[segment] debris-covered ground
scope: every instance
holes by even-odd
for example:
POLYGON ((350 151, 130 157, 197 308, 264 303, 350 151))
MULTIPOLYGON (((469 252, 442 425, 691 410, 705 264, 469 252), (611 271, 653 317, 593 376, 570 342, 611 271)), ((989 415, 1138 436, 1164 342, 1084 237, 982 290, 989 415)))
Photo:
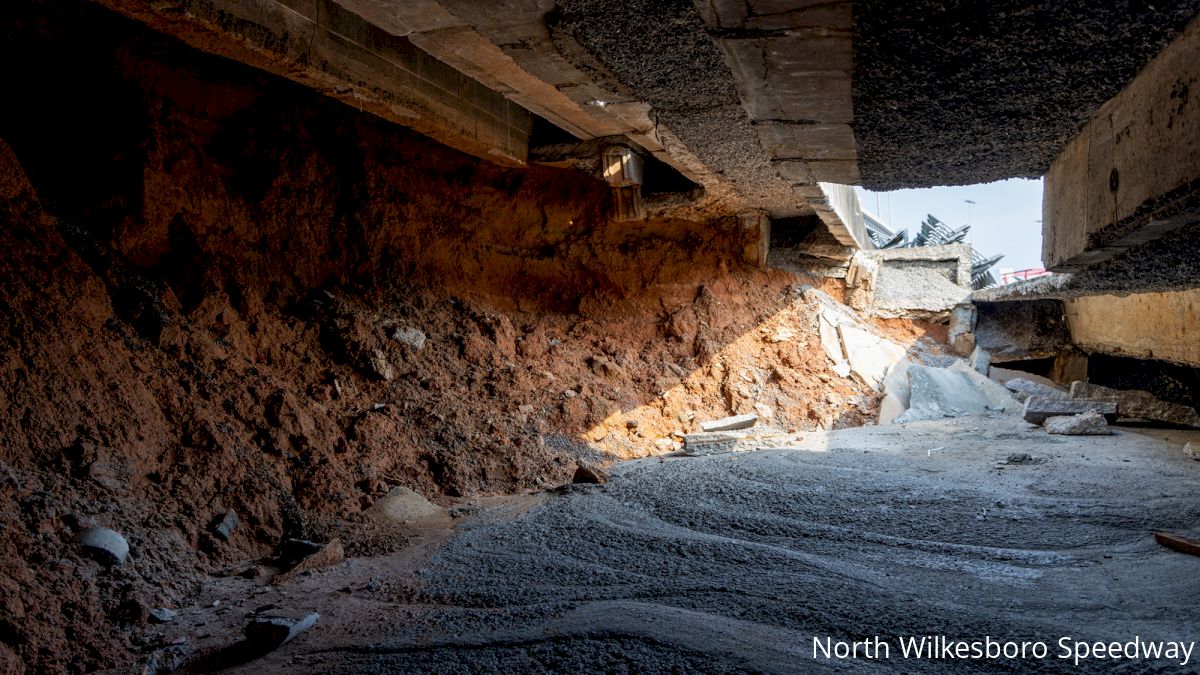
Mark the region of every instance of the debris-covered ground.
MULTIPOLYGON (((163 639, 204 631, 198 651, 216 656, 240 638, 243 623, 261 606, 322 614, 316 627, 287 646, 244 666, 244 673, 292 669, 296 672, 573 672, 586 671, 809 672, 824 670, 911 672, 1077 671, 1073 658, 1059 659, 1059 638, 1075 642, 1195 639, 1200 623, 1192 609, 1200 590, 1195 558, 1156 544, 1152 529, 1197 535, 1200 465, 1181 451, 1200 432, 1120 428, 1103 437, 1052 436, 1010 414, 811 433, 798 448, 698 457, 645 458, 621 464, 610 481, 483 507, 453 534, 431 528, 423 541, 450 540, 400 556, 351 561, 280 587, 267 587, 236 579, 211 582, 180 624, 158 629, 163 639), (1023 661, 907 660, 900 655, 900 636, 1046 641, 1048 657, 1023 661), (889 660, 813 660, 813 639, 860 640, 875 636, 892 642, 889 660)), ((1135 672, 1175 672, 1195 669, 1196 651, 1189 660, 1084 660, 1085 667, 1113 666, 1135 672)))

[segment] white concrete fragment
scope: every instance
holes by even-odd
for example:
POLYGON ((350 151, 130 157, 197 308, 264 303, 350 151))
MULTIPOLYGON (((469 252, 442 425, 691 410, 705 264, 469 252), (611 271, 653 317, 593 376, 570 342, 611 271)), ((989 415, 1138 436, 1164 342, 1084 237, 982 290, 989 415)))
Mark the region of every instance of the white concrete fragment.
POLYGON ((127 558, 129 551, 128 543, 123 536, 111 529, 102 527, 94 527, 84 530, 79 536, 78 542, 84 550, 96 557, 106 564, 115 565, 123 563, 127 558))
POLYGON ((891 423, 909 407, 911 390, 909 383, 908 372, 911 362, 907 359, 901 359, 892 368, 884 379, 883 384, 884 397, 881 401, 878 424, 883 425, 891 423))
POLYGON ((1107 422, 1103 416, 1093 411, 1089 411, 1082 414, 1050 417, 1045 421, 1044 426, 1048 433, 1063 435, 1112 435, 1107 422))
POLYGON ((748 428, 754 426, 758 420, 758 415, 754 413, 749 413, 725 418, 717 420, 701 422, 700 425, 702 431, 707 432, 728 431, 748 428))
MULTIPOLYGON (((907 411, 892 417, 891 421, 902 422, 993 412, 1015 414, 1021 412, 1022 406, 1010 393, 998 384, 988 379, 962 361, 958 361, 947 368, 940 368, 916 365, 906 365, 909 382, 909 402, 907 411)), ((894 409, 889 401, 888 415, 892 415, 894 409)), ((903 392, 903 387, 895 386, 897 392, 903 392)), ((885 411, 881 405, 881 421, 885 411)))
POLYGON ((319 618, 319 614, 314 612, 298 618, 279 616, 256 616, 247 625, 244 630, 245 639, 256 648, 262 650, 274 649, 290 641, 316 624, 319 618))
POLYGON ((1196 461, 1200 461, 1200 448, 1195 447, 1191 442, 1187 442, 1183 448, 1183 454, 1189 458, 1196 461))
POLYGON ((905 356, 905 349, 897 343, 864 330, 842 323, 838 328, 843 350, 846 354, 851 371, 867 385, 879 392, 882 388, 884 379, 891 368, 905 356))
POLYGON ((851 367, 847 361, 843 361, 836 363, 832 366, 832 370, 839 376, 844 378, 849 376, 851 372, 851 367))
POLYGON ((838 321, 836 315, 824 308, 818 315, 818 334, 823 349, 834 364, 842 363, 846 359, 837 330, 838 321))

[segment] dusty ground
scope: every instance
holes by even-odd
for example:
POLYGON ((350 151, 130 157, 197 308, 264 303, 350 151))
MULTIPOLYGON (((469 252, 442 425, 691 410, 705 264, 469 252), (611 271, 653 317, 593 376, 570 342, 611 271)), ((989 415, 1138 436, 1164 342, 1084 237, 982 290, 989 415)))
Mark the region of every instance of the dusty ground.
MULTIPOLYGON (((234 642, 247 613, 264 604, 323 613, 315 630, 267 657, 242 665, 242 672, 572 672, 587 671, 810 672, 818 670, 912 671, 1070 671, 1073 663, 1054 657, 1062 635, 1084 640, 1200 639, 1200 621, 1193 610, 1200 593, 1197 558, 1162 548, 1150 536, 1153 529, 1198 534, 1200 464, 1183 456, 1180 446, 1200 433, 1123 428, 1110 438, 1053 437, 1012 417, 978 418, 812 433, 800 447, 702 458, 651 458, 622 463, 609 483, 486 505, 453 533, 433 528, 423 536, 431 544, 406 555, 354 560, 279 589, 258 588, 240 579, 206 583, 196 607, 221 601, 220 610, 187 609, 184 624, 158 630, 163 638, 208 633, 196 646, 211 653, 234 642), (895 637, 928 634, 1048 641, 1050 658, 1023 662, 907 661, 900 657, 895 637), (840 662, 813 661, 813 636, 852 640, 877 635, 894 641, 891 660, 840 662)), ((1192 663, 1090 661, 1084 665, 1147 672, 1193 671, 1192 663)))

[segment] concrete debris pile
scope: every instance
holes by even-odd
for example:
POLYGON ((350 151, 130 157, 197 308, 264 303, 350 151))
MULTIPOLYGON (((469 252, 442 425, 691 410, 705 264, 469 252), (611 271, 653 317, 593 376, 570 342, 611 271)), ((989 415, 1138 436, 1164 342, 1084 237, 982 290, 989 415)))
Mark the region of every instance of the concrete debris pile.
POLYGON ((1111 423, 1116 419, 1117 407, 1115 402, 1110 400, 1072 399, 1056 396, 1052 397, 1040 396, 1027 397, 1022 417, 1028 422, 1039 425, 1043 424, 1052 417, 1081 415, 1087 413, 1094 413, 1102 415, 1111 423))
POLYGON ((890 371, 905 355, 905 347, 884 336, 860 319, 847 307, 838 303, 827 295, 816 291, 808 291, 821 306, 817 320, 817 332, 823 349, 833 364, 831 369, 840 377, 854 377, 877 392, 883 391, 885 379, 890 371))
MULTIPOLYGON (((961 360, 948 367, 937 367, 914 364, 907 366, 908 408, 892 420, 899 423, 989 413, 1014 414, 1020 410, 1019 403, 1004 387, 990 380, 961 360)), ((903 392, 904 386, 898 382, 897 392, 903 392)))

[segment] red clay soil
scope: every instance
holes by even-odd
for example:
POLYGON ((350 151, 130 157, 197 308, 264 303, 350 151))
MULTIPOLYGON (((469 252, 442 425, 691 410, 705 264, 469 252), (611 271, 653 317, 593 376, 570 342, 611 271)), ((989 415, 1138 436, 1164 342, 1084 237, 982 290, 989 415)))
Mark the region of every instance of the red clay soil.
MULTIPOLYGON (((742 267, 736 222, 609 222, 607 187, 585 174, 548 168, 502 170, 294 86, 199 54, 89 7, 46 10, 15 3, 3 10, 3 57, 38 66, 13 76, 27 96, 0 114, 0 391, 0 609, 0 663, 5 671, 82 671, 125 665, 158 647, 143 628, 150 608, 186 605, 200 577, 235 561, 267 556, 285 536, 342 536, 354 556, 402 544, 367 532, 360 512, 394 485, 408 486, 437 501, 541 488, 568 482, 577 464, 667 452, 701 420, 757 410, 774 426, 793 431, 867 423, 878 405, 873 391, 833 374, 815 336, 815 310, 796 290, 812 280, 742 267), (74 539, 92 524, 112 527, 129 539, 130 560, 111 569, 82 555, 74 539), (213 523, 231 509, 241 521, 228 543, 213 536, 213 523), (62 107, 97 93, 89 116, 62 107), (420 349, 393 336, 416 329, 426 338, 420 349)), ((927 329, 893 321, 888 330, 914 339, 927 329)), ((823 284, 837 298, 838 281, 823 284)))

